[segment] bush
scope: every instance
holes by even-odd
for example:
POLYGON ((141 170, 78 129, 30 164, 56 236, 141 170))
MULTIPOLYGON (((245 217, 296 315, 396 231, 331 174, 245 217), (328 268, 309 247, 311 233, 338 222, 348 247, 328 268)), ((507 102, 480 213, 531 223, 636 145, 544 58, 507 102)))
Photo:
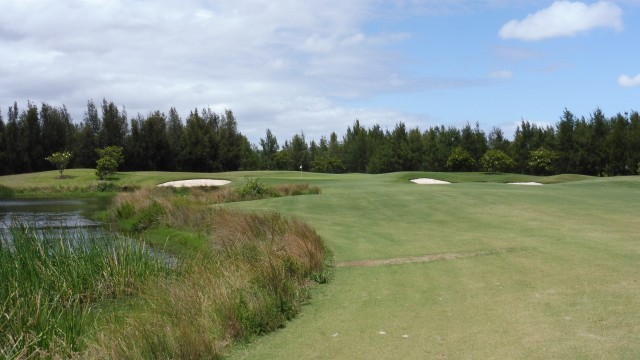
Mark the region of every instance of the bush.
POLYGON ((14 196, 15 192, 13 189, 2 185, 0 185, 0 198, 10 198, 14 196))
POLYGON ((493 173, 499 172, 503 172, 507 171, 515 166, 515 163, 507 154, 500 150, 488 150, 481 159, 482 166, 485 171, 493 173))
POLYGON ((257 178, 246 178, 244 182, 241 185, 234 189, 239 196, 241 200, 250 200, 259 199, 267 197, 273 196, 275 193, 273 188, 265 184, 261 179, 257 178))
POLYGON ((461 147, 456 147, 452 152, 447 161, 446 165, 449 170, 454 171, 473 171, 475 168, 475 161, 469 152, 465 150, 461 147))

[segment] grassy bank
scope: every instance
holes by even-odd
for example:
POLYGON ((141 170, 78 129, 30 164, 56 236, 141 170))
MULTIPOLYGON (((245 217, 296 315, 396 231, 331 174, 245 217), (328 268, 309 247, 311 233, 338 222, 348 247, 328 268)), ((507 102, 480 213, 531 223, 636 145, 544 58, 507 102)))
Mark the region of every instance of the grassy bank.
POLYGON ((0 313, 0 358, 69 358, 84 348, 84 341, 93 329, 93 322, 97 316, 96 307, 104 300, 122 298, 137 294, 143 283, 153 277, 167 272, 166 266, 162 260, 147 253, 142 246, 123 239, 79 232, 42 233, 24 226, 15 225, 9 232, 0 231, 0 313))
MULTIPOLYGON (((284 327, 286 322, 296 316, 308 298, 310 283, 325 283, 331 275, 331 256, 323 241, 312 228, 300 221, 273 213, 249 213, 210 206, 216 202, 235 201, 244 196, 252 199, 262 195, 238 187, 235 194, 227 194, 227 190, 179 189, 150 189, 119 195, 114 201, 113 216, 125 227, 145 235, 149 233, 166 235, 164 247, 180 255, 178 276, 159 280, 149 285, 141 296, 149 306, 129 316, 126 324, 117 324, 103 330, 87 353, 90 358, 220 358, 227 352, 230 345, 284 327), (195 237, 195 242, 179 242, 186 237, 195 237)), ((271 188, 249 181, 246 185, 252 189, 263 189, 272 194, 292 187, 271 188)))

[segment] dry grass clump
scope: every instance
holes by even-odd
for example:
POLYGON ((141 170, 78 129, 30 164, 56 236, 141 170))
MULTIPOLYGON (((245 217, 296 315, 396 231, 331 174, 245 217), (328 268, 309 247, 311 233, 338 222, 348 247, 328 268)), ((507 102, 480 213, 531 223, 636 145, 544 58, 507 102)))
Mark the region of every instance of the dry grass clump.
POLYGON ((208 222, 212 227, 210 251, 203 252, 195 259, 184 259, 180 265, 179 276, 154 282, 144 293, 144 301, 151 305, 142 313, 127 319, 126 324, 108 329, 101 333, 88 353, 91 357, 115 359, 136 358, 178 358, 193 359, 222 357, 229 344, 283 327, 286 322, 297 314, 308 297, 307 285, 310 279, 325 283, 329 278, 331 256, 318 234, 306 224, 274 213, 252 214, 226 209, 216 209, 207 212, 211 218, 208 222))
POLYGON ((203 187, 174 189, 161 187, 140 189, 132 192, 120 193, 114 199, 112 208, 114 219, 121 222, 125 229, 138 232, 160 223, 170 227, 194 230, 202 230, 211 228, 211 209, 206 208, 207 205, 261 199, 272 197, 289 196, 320 193, 320 188, 306 184, 286 184, 273 187, 267 185, 259 180, 247 179, 244 183, 235 188, 227 187, 203 187))

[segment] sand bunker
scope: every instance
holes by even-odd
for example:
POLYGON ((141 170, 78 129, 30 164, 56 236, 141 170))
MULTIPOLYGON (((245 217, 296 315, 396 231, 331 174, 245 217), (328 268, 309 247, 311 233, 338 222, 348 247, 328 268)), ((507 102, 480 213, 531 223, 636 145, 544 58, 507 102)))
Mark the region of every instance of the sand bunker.
POLYGON ((168 186, 173 187, 190 187, 213 186, 221 186, 231 183, 227 180, 203 179, 193 179, 187 180, 174 181, 163 183, 156 186, 164 187, 168 186))
POLYGON ((508 183, 511 185, 519 185, 536 186, 540 186, 544 185, 542 183, 534 182, 515 182, 513 183, 508 183))
POLYGON ((432 185, 447 184, 451 184, 450 182, 439 180, 432 179, 426 178, 417 178, 419 179, 415 179, 409 180, 412 182, 423 185, 432 185))

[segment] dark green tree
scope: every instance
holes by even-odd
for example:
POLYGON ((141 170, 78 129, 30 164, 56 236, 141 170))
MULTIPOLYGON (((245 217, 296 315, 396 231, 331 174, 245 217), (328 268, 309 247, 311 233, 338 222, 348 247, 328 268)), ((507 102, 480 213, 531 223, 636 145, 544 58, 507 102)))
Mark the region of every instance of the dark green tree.
POLYGON ((459 146, 453 150, 447 161, 447 167, 449 170, 458 172, 465 171, 473 171, 475 168, 475 161, 470 152, 459 146))
POLYGON ((115 146, 124 147, 125 143, 125 139, 128 131, 126 110, 119 111, 116 105, 112 102, 108 102, 103 98, 102 109, 102 117, 101 124, 102 126, 99 133, 98 143, 100 147, 115 146))
POLYGON ((554 164, 557 158, 557 154, 555 152, 544 147, 541 147, 537 149, 532 151, 529 157, 529 171, 534 174, 539 175, 549 175, 554 174, 556 170, 554 164))
POLYGON ((275 155, 278 153, 279 147, 277 139, 272 133, 270 129, 267 129, 265 138, 260 138, 260 144, 261 148, 260 153, 261 168, 267 170, 272 170, 276 168, 275 163, 275 155))
POLYGON ((175 171, 178 170, 183 170, 180 160, 180 155, 182 151, 183 145, 184 126, 180 117, 175 107, 173 107, 169 110, 167 129, 167 138, 169 149, 169 155, 170 157, 168 161, 170 165, 170 169, 175 171))
POLYGON ((30 172, 42 170, 46 168, 42 146, 42 132, 38 109, 36 105, 28 102, 27 109, 20 114, 18 126, 19 128, 19 145, 17 149, 22 164, 20 172, 30 172))
POLYGON ((308 144, 306 143, 304 133, 296 134, 292 137, 291 142, 289 149, 292 164, 294 168, 290 170, 302 170, 307 171, 311 168, 309 151, 308 150, 308 144))
POLYGON ((243 148, 246 138, 238 131, 235 116, 231 110, 225 110, 225 115, 221 117, 219 127, 219 162, 223 171, 236 171, 241 167, 243 148))
POLYGON ((423 170, 422 166, 424 161, 425 148, 421 131, 417 127, 410 130, 407 137, 407 146, 408 150, 406 162, 407 167, 404 170, 414 171, 423 170))
POLYGON ((7 167, 7 154, 6 131, 6 127, 3 118, 2 114, 0 112, 0 175, 4 175, 9 173, 9 169, 7 167))
POLYGON ((167 120, 165 114, 159 111, 155 111, 148 116, 142 123, 140 129, 142 150, 145 160, 141 167, 144 170, 171 170, 170 166, 171 162, 171 150, 168 137, 167 128, 167 120))
POLYGON ((608 157, 608 151, 606 147, 606 141, 609 131, 607 119, 601 109, 597 108, 591 116, 591 125, 593 129, 591 134, 592 136, 590 141, 592 148, 591 156, 592 162, 592 170, 594 175, 602 176, 606 173, 608 157))
POLYGON ((347 128, 347 132, 343 140, 344 163, 349 172, 365 173, 366 169, 368 157, 367 132, 365 128, 361 126, 359 120, 355 120, 353 126, 347 128))
POLYGON ((488 148, 492 150, 500 150, 504 152, 504 153, 508 153, 510 146, 510 142, 506 139, 502 130, 497 127, 493 127, 492 131, 489 133, 487 141, 488 148))
POLYGON ((217 160, 216 130, 214 121, 208 113, 209 121, 202 117, 197 108, 189 114, 184 131, 183 146, 181 160, 185 171, 207 172, 214 171, 219 168, 217 160))
POLYGON ((623 175, 629 175, 634 171, 628 165, 628 160, 630 147, 628 142, 630 137, 629 130, 629 123, 626 117, 619 113, 615 117, 611 119, 610 126, 610 131, 605 142, 605 147, 608 153, 607 156, 607 161, 606 174, 610 176, 623 175))
POLYGON ((487 150, 480 160, 481 164, 484 171, 492 173, 507 172, 515 166, 515 162, 502 150, 487 150))
POLYGON ((557 168, 560 172, 567 173, 575 172, 576 167, 576 163, 574 155, 574 131, 576 124, 575 116, 570 111, 565 108, 563 115, 557 125, 557 137, 556 135, 557 143, 556 148, 558 152, 557 168))
POLYGON ((633 171, 633 174, 640 175, 640 115, 637 111, 633 111, 629 116, 628 138, 629 150, 629 154, 627 162, 627 167, 633 171))

